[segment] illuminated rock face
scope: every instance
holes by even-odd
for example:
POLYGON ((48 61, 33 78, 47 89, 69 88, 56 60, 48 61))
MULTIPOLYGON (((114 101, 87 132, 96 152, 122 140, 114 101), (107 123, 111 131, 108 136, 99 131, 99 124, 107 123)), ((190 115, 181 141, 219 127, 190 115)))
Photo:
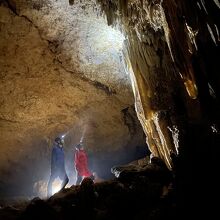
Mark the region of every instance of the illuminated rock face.
POLYGON ((0 38, 0 104, 0 137, 1 141, 0 148, 0 190, 3 195, 9 187, 11 195, 15 195, 22 188, 31 188, 34 182, 49 179, 51 145, 55 137, 65 133, 67 165, 73 173, 73 145, 78 143, 83 133, 86 148, 90 154, 101 154, 125 149, 130 150, 145 143, 143 132, 135 113, 133 105, 134 101, 129 78, 126 74, 121 59, 120 61, 123 36, 107 25, 102 17, 98 18, 90 8, 90 5, 70 6, 68 1, 32 1, 1 1, 0 12, 0 23, 1 27, 0 38))
MULTIPOLYGON (((200 152, 205 152, 206 145, 213 139, 212 127, 219 127, 219 86, 220 80, 218 72, 219 68, 219 45, 219 4, 214 1, 168 1, 143 1, 139 0, 131 1, 125 1, 121 0, 113 1, 107 1, 97 0, 106 14, 110 25, 120 25, 126 37, 124 57, 127 64, 127 70, 131 76, 136 105, 136 110, 147 137, 147 142, 153 154, 164 159, 168 167, 172 167, 170 152, 178 154, 181 149, 185 152, 184 148, 195 147, 196 141, 204 134, 207 140, 196 143, 202 145, 200 152), (190 138, 196 139, 193 142, 190 138)), ((219 130, 216 128, 216 132, 219 136, 219 130)), ((200 156, 198 153, 193 156, 200 156)), ((192 149, 191 155, 194 154, 192 149)))

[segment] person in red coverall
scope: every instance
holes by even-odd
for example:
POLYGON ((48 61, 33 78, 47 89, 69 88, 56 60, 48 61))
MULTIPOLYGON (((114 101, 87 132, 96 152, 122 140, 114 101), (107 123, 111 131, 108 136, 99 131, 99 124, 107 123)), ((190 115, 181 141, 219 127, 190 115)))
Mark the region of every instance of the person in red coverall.
POLYGON ((88 177, 89 177, 93 180, 94 180, 93 175, 89 170, 88 167, 88 160, 87 155, 84 149, 82 141, 75 147, 76 149, 74 156, 74 160, 75 166, 77 177, 76 181, 76 185, 79 185, 83 179, 83 178, 88 177))

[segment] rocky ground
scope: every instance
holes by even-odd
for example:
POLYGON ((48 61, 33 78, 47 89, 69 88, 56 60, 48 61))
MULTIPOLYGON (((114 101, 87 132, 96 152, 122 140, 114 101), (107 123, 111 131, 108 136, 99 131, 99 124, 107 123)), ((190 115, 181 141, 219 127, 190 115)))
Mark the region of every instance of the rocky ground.
POLYGON ((1 207, 0 214, 1 219, 20 219, 24 220, 29 219, 100 219, 106 220, 109 219, 133 219, 137 220, 146 219, 152 220, 159 219, 175 219, 177 209, 176 204, 176 200, 173 188, 173 178, 171 173, 166 167, 164 163, 158 158, 152 158, 150 162, 146 161, 140 165, 131 164, 126 166, 114 167, 111 171, 118 177, 111 180, 95 183, 89 178, 84 179, 81 185, 67 188, 46 200, 42 200, 39 198, 35 198, 28 203, 22 203, 12 206, 1 207))

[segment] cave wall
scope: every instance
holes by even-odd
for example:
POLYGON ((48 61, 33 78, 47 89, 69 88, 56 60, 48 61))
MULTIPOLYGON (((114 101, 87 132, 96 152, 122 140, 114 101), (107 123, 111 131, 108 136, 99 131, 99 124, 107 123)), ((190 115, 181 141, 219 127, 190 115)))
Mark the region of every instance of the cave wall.
POLYGON ((201 0, 196 1, 184 0, 168 0, 164 1, 158 0, 127 0, 107 1, 97 0, 107 17, 109 25, 119 26, 126 37, 126 42, 124 50, 124 57, 132 82, 137 114, 147 137, 147 142, 153 155, 161 157, 175 174, 175 181, 174 185, 177 191, 176 197, 180 216, 184 219, 190 216, 195 218, 207 216, 209 218, 219 215, 218 206, 215 201, 219 194, 218 168, 220 139, 219 94, 220 90, 219 65, 220 52, 219 43, 219 21, 220 6, 219 1, 201 0))
POLYGON ((0 192, 1 196, 31 195, 34 183, 42 180, 46 182, 49 178, 51 149, 54 138, 58 135, 67 133, 65 140, 66 144, 65 148, 67 171, 70 176, 74 175, 73 160, 73 147, 80 139, 83 133, 85 145, 89 154, 96 155, 96 160, 92 162, 94 167, 99 167, 99 162, 105 161, 105 156, 110 152, 121 152, 125 153, 144 144, 144 135, 135 113, 133 103, 133 97, 128 75, 124 71, 120 58, 120 51, 116 45, 112 44, 111 52, 109 49, 110 39, 95 39, 95 27, 100 26, 100 32, 104 36, 106 30, 111 31, 101 16, 99 20, 95 12, 90 12, 90 3, 70 6, 68 1, 19 1, 0 1, 0 95, 0 180, 0 192), (96 56, 100 52, 97 65, 96 56), (101 45, 94 43, 99 40, 101 45))
POLYGON ((179 154, 180 149, 187 148, 196 144, 188 140, 194 137, 196 140, 201 135, 200 130, 208 136, 207 140, 217 133, 219 134, 219 63, 219 1, 180 1, 176 0, 164 1, 142 1, 138 0, 134 1, 108 1, 96 0, 100 4, 104 13, 106 14, 109 25, 117 26, 119 24, 126 38, 124 53, 124 58, 127 65, 127 70, 130 74, 132 82, 137 114, 147 137, 147 142, 153 154, 162 158, 166 161, 168 167, 172 167, 171 153, 179 154), (194 126, 203 129, 198 129, 198 133, 192 132, 194 126))

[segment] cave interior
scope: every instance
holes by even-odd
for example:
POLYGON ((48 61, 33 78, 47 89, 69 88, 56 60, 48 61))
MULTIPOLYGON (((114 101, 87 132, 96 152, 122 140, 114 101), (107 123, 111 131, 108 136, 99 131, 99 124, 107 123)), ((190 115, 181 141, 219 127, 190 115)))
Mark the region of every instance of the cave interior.
POLYGON ((0 219, 76 219, 80 218, 105 219, 176 219, 205 216, 209 218, 218 214, 218 198, 219 185, 218 178, 220 139, 220 63, 220 4, 219 0, 98 0, 0 0, 0 140, 0 219), (46 188, 50 173, 51 152, 55 138, 62 136, 64 141, 65 167, 70 180, 65 190, 57 193, 50 198, 46 198, 46 188), (89 169, 97 175, 94 182, 87 178, 79 186, 75 185, 76 173, 74 166, 74 146, 83 140, 89 160, 89 169))

